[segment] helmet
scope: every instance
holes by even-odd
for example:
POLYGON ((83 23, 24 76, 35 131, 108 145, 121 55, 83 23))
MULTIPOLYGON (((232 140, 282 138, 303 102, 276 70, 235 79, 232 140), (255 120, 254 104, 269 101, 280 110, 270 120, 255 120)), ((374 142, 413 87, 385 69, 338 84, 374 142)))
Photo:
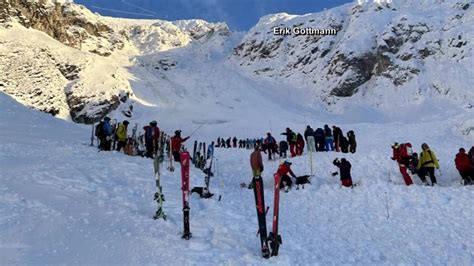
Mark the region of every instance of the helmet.
POLYGON ((110 117, 107 116, 102 119, 105 121, 110 121, 111 120, 110 117))
POLYGON ((175 133, 175 135, 180 135, 181 134, 181 130, 176 130, 175 133))
POLYGON ((150 126, 156 126, 157 124, 158 123, 154 120, 150 122, 150 126))
POLYGON ((291 161, 287 160, 286 159, 283 163, 283 164, 290 165, 292 164, 291 161))
POLYGON ((125 120, 123 122, 124 125, 128 125, 129 123, 129 121, 125 120))

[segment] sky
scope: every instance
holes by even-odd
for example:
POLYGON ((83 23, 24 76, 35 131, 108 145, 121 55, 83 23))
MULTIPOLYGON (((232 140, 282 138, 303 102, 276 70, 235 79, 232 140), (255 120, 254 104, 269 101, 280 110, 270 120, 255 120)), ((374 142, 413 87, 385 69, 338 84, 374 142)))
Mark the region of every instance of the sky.
POLYGON ((265 15, 283 12, 291 14, 302 14, 319 12, 326 8, 330 8, 352 2, 354 0, 74 0, 75 3, 82 4, 86 6, 93 11, 102 15, 118 17, 171 20, 190 19, 202 19, 211 22, 226 22, 229 27, 233 30, 242 31, 247 31, 258 22, 259 18, 265 15))

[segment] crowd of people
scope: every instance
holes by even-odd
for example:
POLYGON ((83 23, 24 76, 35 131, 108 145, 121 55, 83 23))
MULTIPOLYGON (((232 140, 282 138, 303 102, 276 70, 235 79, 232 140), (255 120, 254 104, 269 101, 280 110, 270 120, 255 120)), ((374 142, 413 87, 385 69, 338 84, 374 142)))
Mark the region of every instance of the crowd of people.
MULTIPOLYGON (((357 145, 354 131, 348 131, 345 136, 340 128, 336 126, 313 129, 309 124, 303 134, 295 132, 288 127, 281 135, 286 137, 278 142, 269 131, 265 137, 249 139, 239 139, 230 137, 226 139, 219 137, 216 143, 212 142, 209 146, 208 150, 215 147, 228 148, 239 148, 254 149, 251 155, 251 167, 254 176, 259 176, 264 169, 260 152, 267 154, 269 160, 275 159, 277 154, 282 158, 287 158, 288 149, 291 157, 302 156, 305 146, 308 152, 315 152, 332 151, 346 153, 355 153, 357 145)), ((147 125, 143 127, 143 132, 137 132, 137 123, 132 130, 132 135, 128 134, 129 121, 125 120, 120 123, 113 121, 107 116, 95 127, 95 135, 99 140, 99 149, 105 151, 115 150, 124 152, 129 155, 138 155, 153 158, 161 147, 161 153, 170 153, 174 161, 179 162, 182 145, 189 137, 181 137, 181 130, 176 130, 174 135, 170 137, 165 133, 160 131, 156 121, 152 121, 147 125)), ((440 171, 440 165, 435 153, 426 143, 422 143, 420 154, 414 152, 411 143, 393 143, 391 159, 398 163, 399 170, 406 185, 413 185, 413 180, 409 173, 418 176, 423 184, 433 186, 437 184, 435 169, 440 171)), ((456 168, 459 172, 464 184, 474 184, 474 147, 470 147, 468 154, 464 148, 460 148, 454 159, 456 168)), ((350 175, 351 163, 344 158, 340 160, 336 158, 332 163, 340 169, 341 185, 348 187, 354 186, 350 175)), ((296 178, 290 167, 291 161, 285 160, 277 171, 282 175, 282 187, 291 187, 292 183, 291 177, 296 178)))
POLYGON ((224 138, 218 137, 216 147, 227 148, 241 148, 252 149, 258 144, 267 155, 269 159, 273 159, 276 153, 282 158, 286 158, 288 149, 291 157, 300 156, 303 154, 306 145, 308 152, 325 152, 332 151, 346 153, 355 153, 357 145, 355 133, 351 130, 344 135, 342 129, 336 126, 332 126, 332 130, 327 124, 322 128, 314 129, 308 124, 303 134, 294 131, 288 127, 281 135, 287 136, 278 142, 272 134, 268 132, 265 137, 249 139, 249 138, 240 140, 235 137, 224 138))

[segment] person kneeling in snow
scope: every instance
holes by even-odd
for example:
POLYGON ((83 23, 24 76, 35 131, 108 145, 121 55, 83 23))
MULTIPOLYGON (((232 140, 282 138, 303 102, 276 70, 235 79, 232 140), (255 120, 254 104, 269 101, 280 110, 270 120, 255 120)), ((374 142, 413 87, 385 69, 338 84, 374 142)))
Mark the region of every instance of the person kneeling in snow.
POLYGON ((341 185, 347 187, 353 187, 353 184, 351 175, 350 170, 351 170, 351 166, 350 162, 343 158, 339 161, 339 160, 337 157, 333 162, 334 165, 338 167, 340 171, 340 175, 341 185))
POLYGON ((287 160, 284 161, 284 162, 279 165, 277 172, 280 176, 280 188, 282 188, 286 187, 285 192, 288 192, 291 187, 293 182, 288 174, 289 173, 292 177, 296 179, 296 176, 291 169, 291 162, 287 160))

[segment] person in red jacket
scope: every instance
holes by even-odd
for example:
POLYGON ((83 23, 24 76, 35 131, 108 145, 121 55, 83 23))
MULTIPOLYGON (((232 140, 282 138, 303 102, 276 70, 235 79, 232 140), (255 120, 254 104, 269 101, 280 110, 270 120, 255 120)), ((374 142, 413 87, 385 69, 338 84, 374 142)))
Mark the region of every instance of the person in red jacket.
POLYGON ((297 134, 296 147, 296 154, 299 156, 301 156, 303 152, 305 144, 305 142, 303 136, 299 133, 297 134))
POLYGON ((456 168, 459 172, 463 180, 464 185, 467 185, 474 181, 474 166, 470 162, 469 157, 466 153, 464 148, 460 148, 458 153, 455 158, 455 164, 456 168))
POLYGON ((181 138, 181 130, 177 130, 176 129, 175 134, 171 139, 171 148, 173 156, 175 162, 180 162, 180 151, 182 143, 189 139, 189 136, 184 138, 181 138))
POLYGON ((403 144, 400 144, 396 143, 392 145, 393 153, 391 159, 397 161, 398 163, 400 172, 402 175, 406 185, 409 186, 413 184, 413 182, 410 176, 407 172, 408 167, 411 159, 411 155, 407 155, 410 153, 406 151, 406 150, 410 148, 411 150, 411 144, 407 143, 403 144))
POLYGON ((291 162, 287 160, 284 161, 284 162, 279 165, 277 172, 280 176, 280 189, 285 188, 286 186, 285 192, 288 192, 292 185, 292 180, 288 174, 289 174, 294 178, 296 179, 296 176, 291 169, 291 162))

